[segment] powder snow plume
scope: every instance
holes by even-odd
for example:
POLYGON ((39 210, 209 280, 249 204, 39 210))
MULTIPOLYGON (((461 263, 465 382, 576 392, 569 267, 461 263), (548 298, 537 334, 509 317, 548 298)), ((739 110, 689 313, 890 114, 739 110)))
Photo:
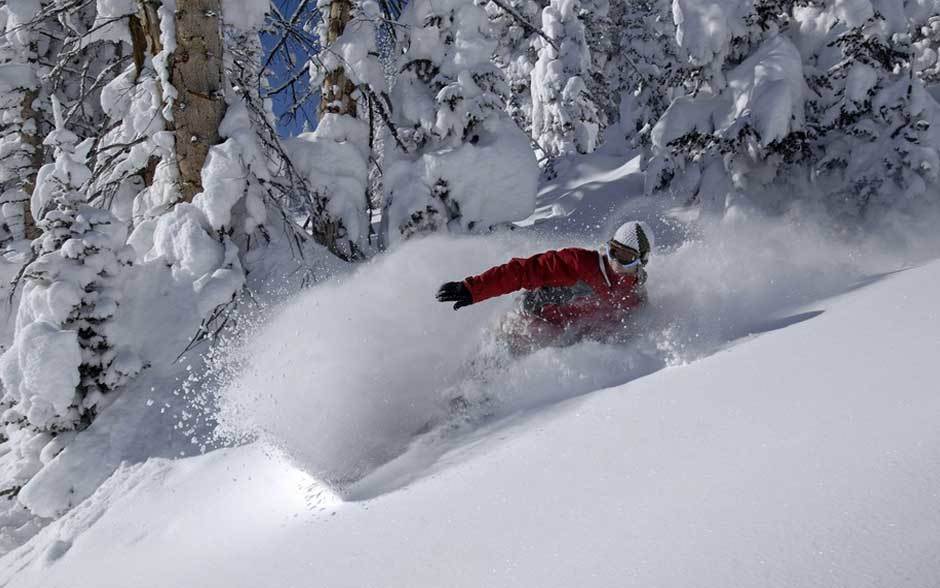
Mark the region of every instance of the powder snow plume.
POLYGON ((528 231, 478 238, 435 236, 410 242, 341 278, 315 286, 279 309, 257 335, 226 353, 229 381, 220 392, 220 431, 230 437, 258 437, 280 448, 306 471, 340 490, 405 451, 419 433, 447 418, 448 400, 457 395, 487 401, 486 416, 497 419, 631 380, 671 365, 685 363, 715 352, 742 338, 813 318, 806 306, 916 262, 899 244, 886 247, 884 238, 849 243, 810 223, 765 222, 753 217, 743 222, 730 216, 720 223, 698 223, 686 231, 682 242, 664 242, 649 266, 649 303, 629 324, 630 335, 616 343, 587 341, 565 348, 546 348, 521 358, 496 363, 489 372, 468 374, 467 365, 474 366, 491 343, 495 324, 512 308, 511 296, 455 311, 433 298, 439 284, 473 274, 514 257, 561 245, 528 231))
POLYGON ((222 394, 220 419, 226 432, 256 434, 282 448, 306 470, 331 483, 355 478, 402 451, 413 435, 443 409, 439 392, 453 384, 458 368, 471 356, 483 326, 508 308, 508 301, 455 312, 450 306, 437 303, 433 296, 441 283, 483 270, 502 259, 513 246, 500 239, 449 239, 437 237, 411 242, 336 281, 318 285, 283 307, 257 337, 235 352, 244 368, 222 394))

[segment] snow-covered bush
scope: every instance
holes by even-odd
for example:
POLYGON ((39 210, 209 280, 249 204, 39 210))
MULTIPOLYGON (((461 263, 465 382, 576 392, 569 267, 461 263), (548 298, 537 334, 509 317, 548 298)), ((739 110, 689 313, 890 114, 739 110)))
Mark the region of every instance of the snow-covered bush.
POLYGON ((529 142, 504 111, 509 88, 501 71, 490 61, 497 44, 492 34, 486 12, 476 4, 462 0, 416 0, 409 4, 401 20, 408 30, 402 37, 403 52, 399 62, 399 74, 392 93, 398 131, 406 151, 395 161, 388 161, 385 179, 386 197, 383 221, 389 243, 422 233, 446 229, 457 231, 486 230, 501 223, 524 218, 534 208, 537 168, 529 142))
POLYGON ((141 361, 131 350, 114 346, 107 331, 121 298, 122 270, 132 264, 133 252, 125 243, 127 229, 109 211, 86 205, 82 190, 90 178, 90 172, 84 163, 91 141, 76 144, 76 136, 65 129, 57 108, 58 128, 45 141, 55 149, 55 162, 41 168, 34 198, 37 209, 44 212, 39 223, 43 235, 33 243, 38 258, 27 266, 23 275, 25 285, 18 313, 14 343, 0 359, 0 373, 5 393, 3 402, 9 406, 2 418, 5 426, 54 433, 85 428, 109 398, 108 394, 124 385, 142 368, 141 361))

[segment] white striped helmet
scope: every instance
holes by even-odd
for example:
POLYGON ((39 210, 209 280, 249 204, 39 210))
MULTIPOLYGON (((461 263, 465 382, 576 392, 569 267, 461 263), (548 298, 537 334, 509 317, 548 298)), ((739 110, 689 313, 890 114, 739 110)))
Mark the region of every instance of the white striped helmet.
POLYGON ((631 248, 639 253, 643 266, 647 263, 651 252, 655 245, 653 232, 649 227, 647 223, 640 221, 628 221, 619 227, 613 236, 612 240, 620 244, 631 248))

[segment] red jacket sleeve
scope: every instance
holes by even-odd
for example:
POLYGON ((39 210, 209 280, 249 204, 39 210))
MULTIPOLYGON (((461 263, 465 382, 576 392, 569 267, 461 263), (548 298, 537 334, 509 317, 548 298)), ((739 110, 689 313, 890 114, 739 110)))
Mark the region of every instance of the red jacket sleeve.
POLYGON ((479 275, 466 278, 464 282, 470 291, 474 303, 513 292, 522 289, 532 289, 557 286, 570 286, 585 278, 590 272, 599 272, 598 255, 596 251, 577 248, 569 248, 555 251, 549 251, 527 258, 515 258, 505 264, 494 267, 479 275))

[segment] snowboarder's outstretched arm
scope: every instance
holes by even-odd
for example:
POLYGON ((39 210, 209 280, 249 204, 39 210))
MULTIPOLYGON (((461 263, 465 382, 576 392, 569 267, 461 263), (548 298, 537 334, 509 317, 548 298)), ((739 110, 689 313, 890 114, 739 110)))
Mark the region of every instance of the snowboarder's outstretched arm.
POLYGON ((473 299, 469 291, 464 282, 447 282, 440 287, 436 297, 439 302, 454 302, 453 310, 458 310, 459 308, 473 304, 473 299))
POLYGON ((507 263, 494 267, 479 275, 466 278, 463 282, 451 282, 442 286, 437 295, 439 301, 455 301, 455 309, 491 298, 511 293, 523 289, 535 289, 545 287, 570 286, 585 278, 588 272, 599 272, 599 260, 597 251, 575 248, 568 248, 555 251, 549 251, 527 258, 515 258, 507 263))

